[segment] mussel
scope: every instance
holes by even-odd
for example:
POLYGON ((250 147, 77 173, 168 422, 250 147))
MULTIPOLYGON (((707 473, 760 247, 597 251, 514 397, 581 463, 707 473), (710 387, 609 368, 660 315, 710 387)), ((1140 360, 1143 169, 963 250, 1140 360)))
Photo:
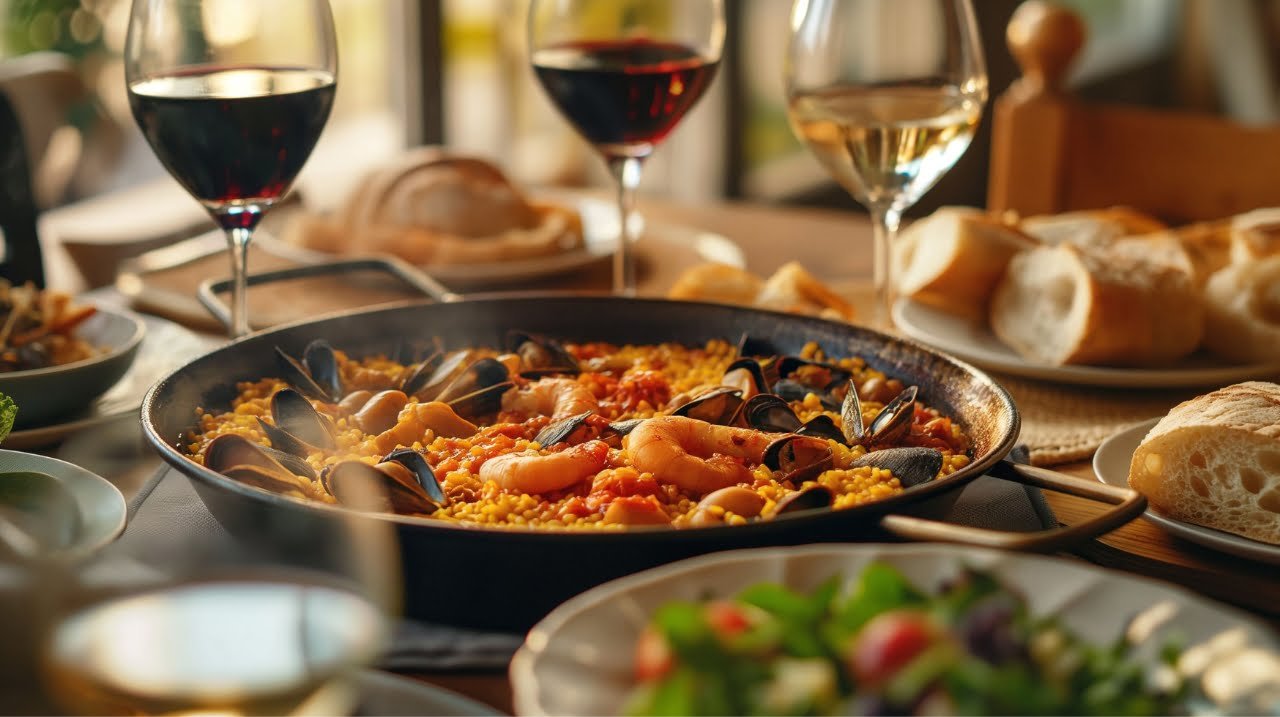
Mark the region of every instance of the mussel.
POLYGON ((548 337, 523 331, 513 330, 506 334, 506 346, 509 351, 519 356, 521 360, 521 375, 527 378, 534 379, 550 375, 576 374, 580 372, 578 361, 558 342, 548 337))
POLYGON ((726 385, 707 389, 671 411, 671 415, 683 416, 718 425, 732 425, 743 404, 741 390, 726 385))
POLYGON ((337 463, 327 469, 321 476, 323 486, 340 504, 361 510, 402 514, 431 514, 440 506, 413 476, 413 471, 399 462, 389 462, 376 467, 360 461, 349 460, 337 463))
POLYGON ((431 499, 441 506, 447 505, 447 499, 432 468, 423 454, 410 448, 399 448, 389 453, 381 459, 379 464, 385 470, 387 465, 392 463, 399 464, 409 470, 412 477, 423 489, 431 499))
POLYGON ((318 413, 307 399, 295 390, 285 388, 278 391, 271 397, 271 412, 274 423, 268 423, 259 418, 258 422, 275 449, 304 458, 311 452, 317 450, 330 450, 334 447, 333 428, 329 420, 318 413))
POLYGON ((238 466, 252 466, 278 474, 283 471, 312 480, 316 479, 316 473, 306 461, 292 454, 255 443, 237 434, 224 434, 216 437, 206 447, 204 455, 204 463, 206 467, 220 473, 238 466))
POLYGON ((404 374, 399 385, 399 390, 408 395, 412 396, 421 392, 436 373, 444 359, 445 355, 441 349, 429 354, 419 362, 405 364, 410 367, 404 374))
POLYGON ((815 478, 823 472, 832 468, 834 460, 831 448, 825 440, 792 434, 780 438, 769 444, 764 452, 762 462, 772 470, 782 472, 782 480, 800 483, 815 478))
POLYGON ((757 395, 771 392, 770 382, 761 364, 755 358, 743 357, 732 362, 726 369, 720 384, 738 389, 742 398, 747 400, 757 395))
POLYGON ((535 436, 534 441, 545 448, 562 442, 569 441, 574 434, 585 424, 586 420, 593 412, 588 411, 551 422, 546 426, 535 436))
POLYGON ((432 401, 467 368, 472 356, 472 351, 464 349, 447 354, 433 355, 404 379, 401 388, 406 394, 421 401, 432 401))
POLYGON ((278 366, 286 383, 303 394, 316 400, 327 402, 338 402, 344 393, 336 355, 331 345, 322 339, 316 339, 305 347, 301 362, 278 347, 274 347, 278 366))
POLYGON ((769 432, 794 433, 803 425, 788 402, 781 397, 767 393, 754 396, 747 400, 742 409, 742 414, 746 423, 750 427, 769 432))
POLYGON ((882 408, 871 422, 867 428, 865 439, 868 446, 892 445, 908 433, 914 420, 916 401, 918 390, 916 386, 910 386, 882 408))
POLYGON ((936 449, 924 447, 900 447, 872 451, 855 460, 851 467, 870 466, 888 470, 896 477, 903 488, 908 488, 932 481, 936 478, 943 465, 943 454, 936 449))

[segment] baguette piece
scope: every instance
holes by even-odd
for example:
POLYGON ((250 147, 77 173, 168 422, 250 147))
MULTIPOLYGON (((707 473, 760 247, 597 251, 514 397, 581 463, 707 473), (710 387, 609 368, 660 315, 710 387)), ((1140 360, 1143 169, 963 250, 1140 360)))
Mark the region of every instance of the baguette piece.
POLYGON ((811 274, 798 262, 792 261, 781 266, 764 283, 754 302, 754 306, 803 314, 816 315, 837 320, 852 321, 855 316, 854 307, 811 274))
POLYGON ((1158 219, 1132 208, 1119 206, 1101 209, 1082 210, 1049 215, 1040 215, 1023 218, 1017 225, 1023 232, 1043 242, 1053 244, 1064 242, 1076 243, 1082 246, 1104 246, 1114 240, 1122 237, 1155 233, 1167 229, 1167 225, 1158 219))
POLYGON ((1263 208, 1232 217, 1230 224, 1230 262, 1235 263, 1245 263, 1262 259, 1280 253, 1280 208, 1263 208))
POLYGON ((683 272, 668 291, 668 299, 706 301, 743 305, 752 305, 763 284, 763 280, 751 272, 724 264, 710 262, 693 266, 683 272))
POLYGON ((1280 544, 1280 384, 1248 381, 1197 397, 1175 407, 1147 434, 1132 458, 1129 475, 1129 486, 1146 496, 1151 506, 1168 517, 1274 544, 1280 544))
POLYGON ((914 300, 971 318, 986 317, 990 297, 1010 260, 1017 252, 1035 247, 1037 242, 1018 230, 977 209, 966 207, 944 207, 910 225, 895 239, 899 293, 914 300))
POLYGON ((1205 286, 1206 313, 1204 345, 1218 355, 1240 362, 1273 362, 1280 359, 1280 254, 1258 261, 1231 265, 1215 273, 1205 286))
POLYGON ((1051 365, 1077 364, 1142 365, 1172 361, 1194 351, 1202 338, 1204 305, 1187 272, 1149 261, 1086 250, 1069 243, 1022 252, 1013 258, 991 301, 990 323, 995 335, 1029 361, 1051 365))

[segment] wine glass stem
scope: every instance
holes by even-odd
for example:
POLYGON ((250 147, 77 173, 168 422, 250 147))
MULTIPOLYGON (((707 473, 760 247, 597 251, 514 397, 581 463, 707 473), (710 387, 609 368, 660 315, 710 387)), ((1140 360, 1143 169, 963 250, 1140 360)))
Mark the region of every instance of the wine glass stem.
POLYGON ((895 282, 892 273, 892 249, 893 241, 900 223, 901 211, 890 205, 875 205, 870 208, 874 235, 873 258, 873 274, 874 302, 872 319, 874 328, 885 330, 892 329, 891 314, 895 282))
POLYGON ((252 234, 252 229, 241 227, 234 227, 226 230, 226 234, 230 253, 233 282, 231 314, 232 319, 231 334, 233 339, 247 335, 249 331, 247 297, 248 250, 252 234))
POLYGON ((609 167, 615 178, 618 188, 618 198, 620 231, 618 248, 614 255, 613 270, 613 290, 615 294, 626 296, 636 296, 636 275, 634 249, 634 243, 636 238, 633 234, 634 224, 632 217, 634 212, 636 191, 641 179, 643 159, 635 157, 615 157, 608 160, 609 167))

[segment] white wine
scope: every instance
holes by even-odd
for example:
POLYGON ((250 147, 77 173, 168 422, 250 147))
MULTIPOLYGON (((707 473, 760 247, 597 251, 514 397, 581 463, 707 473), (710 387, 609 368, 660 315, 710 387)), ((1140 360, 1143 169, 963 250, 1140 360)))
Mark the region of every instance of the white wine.
POLYGON ((352 699, 344 680, 352 669, 374 658, 385 636, 382 617, 374 606, 352 593, 327 587, 268 581, 210 581, 118 599, 88 608, 59 624, 45 654, 54 696, 68 709, 87 714, 263 714, 336 713, 352 708, 352 699))
POLYGON ((981 115, 981 96, 964 95, 953 87, 835 88, 793 95, 788 112, 796 135, 803 139, 836 180, 860 202, 867 206, 892 206, 900 210, 912 205, 952 166, 968 147, 981 115))

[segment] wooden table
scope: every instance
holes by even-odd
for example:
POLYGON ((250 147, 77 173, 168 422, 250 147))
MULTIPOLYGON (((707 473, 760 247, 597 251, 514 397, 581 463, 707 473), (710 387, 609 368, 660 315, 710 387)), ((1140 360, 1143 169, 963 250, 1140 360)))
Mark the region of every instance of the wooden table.
MULTIPOLYGON (((689 204, 643 197, 639 206, 650 223, 695 227, 728 236, 744 250, 749 270, 766 276, 785 261, 798 260, 821 278, 846 287, 850 281, 865 281, 871 266, 871 229, 861 213, 746 204, 714 203, 689 204)), ((1221 555, 1175 539, 1141 518, 1072 552, 1076 556, 1105 566, 1175 582, 1212 597, 1234 603, 1275 622, 1280 616, 1280 585, 1276 568, 1221 555)), ((415 677, 467 694, 506 712, 511 710, 509 683, 505 675, 421 674, 415 677)), ((641 293, 662 294, 684 267, 658 256, 651 256, 640 278, 641 293)), ((519 288, 574 288, 608 290, 608 268, 603 266, 519 288)), ((1062 524, 1074 524, 1100 511, 1099 506, 1077 498, 1048 493, 1048 501, 1062 524)), ((1095 480, 1090 464, 1080 463, 1057 467, 1061 471, 1086 480, 1095 480)))

